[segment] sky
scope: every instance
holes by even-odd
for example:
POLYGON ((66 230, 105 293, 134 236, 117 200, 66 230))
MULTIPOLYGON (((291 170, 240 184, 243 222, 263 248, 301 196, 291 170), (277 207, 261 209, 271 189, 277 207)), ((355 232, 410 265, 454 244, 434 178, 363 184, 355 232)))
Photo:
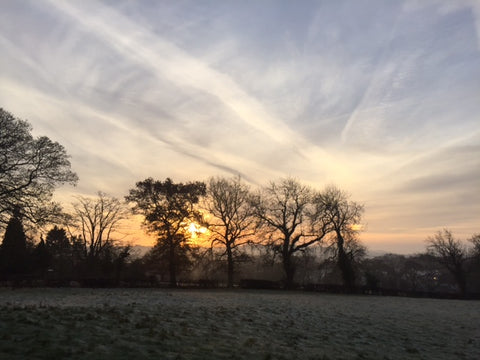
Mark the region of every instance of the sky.
MULTIPOLYGON (((80 177, 78 186, 58 188, 55 196, 63 202, 74 202, 74 195, 95 195, 99 190, 122 199, 136 183, 148 177, 186 181, 206 180, 212 176, 240 176, 254 188, 283 177, 293 177, 320 190, 331 183, 350 193, 352 200, 365 204, 363 243, 372 251, 411 253, 425 251, 425 238, 446 227, 463 240, 480 231, 480 0, 435 1, 431 0, 288 1, 148 0, 72 1, 50 0, 1 0, 0 5, 0 107, 31 123, 34 135, 45 135, 62 144, 71 156, 72 168, 80 177)), ((134 241, 147 243, 152 240, 138 238, 134 241)))

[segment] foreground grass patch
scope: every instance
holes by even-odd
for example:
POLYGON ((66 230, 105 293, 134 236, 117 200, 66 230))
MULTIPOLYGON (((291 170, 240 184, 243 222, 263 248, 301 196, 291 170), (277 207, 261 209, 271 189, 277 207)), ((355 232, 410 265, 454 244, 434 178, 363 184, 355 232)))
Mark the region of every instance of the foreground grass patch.
POLYGON ((477 319, 480 302, 443 300, 345 296, 280 292, 216 291, 190 291, 99 289, 21 289, 23 290, 0 290, 0 359, 93 359, 199 359, 218 358, 241 359, 429 359, 480 359, 480 328, 477 319))

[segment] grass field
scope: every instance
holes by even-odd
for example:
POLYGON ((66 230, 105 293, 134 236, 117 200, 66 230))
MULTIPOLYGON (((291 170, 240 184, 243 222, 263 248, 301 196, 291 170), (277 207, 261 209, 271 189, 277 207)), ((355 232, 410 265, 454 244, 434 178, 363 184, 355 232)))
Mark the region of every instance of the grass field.
POLYGON ((0 289, 0 359, 272 359, 480 359, 480 301, 440 300, 366 296, 351 296, 275 291, 259 291, 132 289, 0 289))

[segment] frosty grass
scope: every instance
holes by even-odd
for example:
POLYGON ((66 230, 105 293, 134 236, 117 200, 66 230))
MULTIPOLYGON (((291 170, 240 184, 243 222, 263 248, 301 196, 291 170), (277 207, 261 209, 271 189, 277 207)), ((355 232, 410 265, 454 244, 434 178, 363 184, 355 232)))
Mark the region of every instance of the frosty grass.
POLYGON ((365 296, 351 296, 275 291, 259 291, 132 289, 0 289, 0 359, 267 359, 480 359, 480 302, 365 296))

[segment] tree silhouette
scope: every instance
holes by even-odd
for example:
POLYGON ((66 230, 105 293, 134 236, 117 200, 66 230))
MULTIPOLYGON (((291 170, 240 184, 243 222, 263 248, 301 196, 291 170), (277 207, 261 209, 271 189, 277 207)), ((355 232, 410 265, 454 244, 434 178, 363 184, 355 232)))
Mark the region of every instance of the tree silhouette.
MULTIPOLYGON (((115 259, 118 254, 115 248, 115 243, 118 239, 121 221, 125 219, 128 213, 127 207, 119 200, 102 192, 98 192, 96 197, 77 196, 77 201, 73 205, 74 210, 73 214, 69 216, 69 232, 75 235, 71 236, 72 252, 72 262, 75 266, 75 271, 80 280, 86 282, 91 286, 104 286, 107 282, 111 281, 115 271, 115 259)), ((58 265, 64 265, 61 261, 58 265)))
MULTIPOLYGON (((83 250, 75 252, 74 249, 73 241, 68 237, 67 232, 64 228, 59 228, 58 226, 54 226, 47 234, 45 240, 45 246, 51 257, 51 266, 55 278, 60 279, 64 279, 68 277, 72 277, 74 269, 79 262, 83 261, 84 257, 84 252, 83 250)), ((83 240, 82 242, 82 248, 83 246, 83 240)))
POLYGON ((74 221, 80 235, 84 243, 84 253, 86 258, 91 259, 95 259, 99 257, 103 251, 109 247, 113 241, 113 234, 118 231, 119 223, 126 218, 127 212, 125 207, 117 198, 109 196, 102 192, 98 192, 95 199, 81 196, 77 197, 78 202, 74 204, 74 221))
POLYGON ((471 236, 468 240, 472 246, 469 252, 469 257, 470 259, 468 268, 469 272, 469 277, 468 286, 470 291, 480 292, 480 233, 476 233, 471 236))
POLYGON ((51 202, 53 191, 56 186, 66 183, 76 184, 77 175, 71 171, 68 157, 64 148, 56 142, 52 142, 47 136, 35 138, 30 134, 31 128, 27 121, 16 118, 6 111, 0 108, 0 228, 5 225, 15 209, 21 209, 24 220, 38 224, 42 224, 56 217, 60 212, 60 205, 51 202))
POLYGON ((248 186, 242 183, 239 176, 231 179, 219 178, 211 178, 208 183, 207 190, 207 197, 205 206, 208 212, 209 217, 207 221, 208 227, 212 234, 212 247, 217 244, 221 245, 227 258, 227 287, 233 287, 234 267, 234 263, 239 259, 243 257, 240 248, 243 245, 247 244, 254 234, 257 221, 251 205, 251 195, 248 186))
POLYGON ((480 261, 480 233, 476 233, 478 234, 473 234, 469 240, 473 246, 471 250, 471 256, 478 261, 480 261))
POLYGON ((47 247, 43 238, 41 238, 40 242, 36 245, 32 253, 31 258, 32 263, 31 265, 35 273, 42 278, 44 278, 52 262, 52 257, 47 247))
POLYGON ((333 242, 334 250, 339 268, 341 272, 344 285, 348 291, 353 291, 355 283, 355 276, 354 263, 355 255, 360 255, 364 252, 356 237, 358 231, 357 227, 360 223, 364 209, 362 205, 349 200, 349 196, 343 191, 334 186, 327 186, 324 191, 316 194, 314 201, 317 209, 316 212, 320 216, 329 224, 330 231, 334 233, 333 242))
POLYGON ((467 249, 459 240, 455 239, 451 231, 447 229, 443 229, 442 231, 438 231, 435 235, 427 238, 427 249, 428 253, 434 256, 440 264, 442 264, 451 274, 454 278, 458 287, 461 296, 465 296, 467 291, 466 284, 466 270, 465 266, 467 259, 467 249))
POLYGON ((0 258, 1 270, 6 276, 22 274, 27 272, 28 259, 27 242, 19 211, 15 211, 13 215, 8 223, 0 250, 0 258))
POLYGON ((206 191, 206 186, 203 182, 175 183, 168 178, 163 182, 149 178, 136 184, 136 188, 130 190, 126 198, 127 201, 134 203, 133 212, 144 216, 144 224, 147 230, 157 236, 157 247, 167 255, 170 280, 170 286, 175 287, 177 284, 177 274, 180 256, 188 247, 189 236, 187 233, 189 225, 193 222, 197 222, 201 221, 201 214, 195 207, 198 203, 201 197, 205 195, 206 191))
POLYGON ((68 258, 71 253, 71 248, 72 246, 68 237, 66 230, 55 225, 46 235, 45 243, 46 247, 51 255, 55 258, 68 258))
POLYGON ((322 217, 314 215, 313 201, 313 190, 291 178, 286 178, 270 184, 262 189, 254 201, 255 213, 262 222, 270 235, 268 246, 281 255, 282 263, 286 278, 285 287, 292 288, 295 274, 295 254, 313 244, 321 241, 326 234, 327 227, 322 217))

